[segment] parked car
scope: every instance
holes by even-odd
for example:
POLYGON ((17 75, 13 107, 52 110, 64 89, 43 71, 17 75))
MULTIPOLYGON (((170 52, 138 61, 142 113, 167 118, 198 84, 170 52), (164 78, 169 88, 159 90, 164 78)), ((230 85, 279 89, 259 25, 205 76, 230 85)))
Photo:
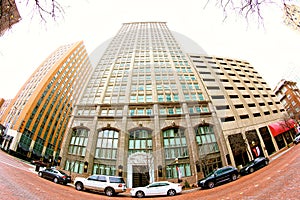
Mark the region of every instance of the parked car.
POLYGON ((173 183, 166 181, 160 181, 158 182, 154 182, 144 187, 142 187, 132 188, 130 191, 131 196, 141 198, 147 196, 157 196, 164 195, 173 196, 181 192, 182 192, 182 187, 181 185, 177 183, 173 183))
POLYGON ((269 159, 265 157, 258 157, 248 163, 242 168, 240 170, 240 174, 242 175, 246 175, 252 173, 257 170, 263 167, 268 165, 269 163, 269 159))
POLYGON ((208 174, 205 178, 198 180, 198 186, 202 188, 212 188, 218 185, 227 181, 235 181, 238 177, 238 169, 232 166, 224 166, 226 167, 219 168, 208 174))
POLYGON ((95 175, 94 175, 92 175, 86 178, 80 177, 76 177, 74 181, 75 189, 80 191, 83 190, 92 190, 100 192, 104 192, 107 196, 112 196, 126 191, 126 187, 125 182, 123 178, 118 176, 95 175))
POLYGON ((300 141, 300 133, 296 134, 296 136, 293 141, 294 144, 298 144, 300 141))
POLYGON ((65 185, 68 183, 71 183, 71 177, 65 173, 63 171, 52 168, 47 168, 38 172, 38 176, 51 180, 55 183, 61 183, 65 185))

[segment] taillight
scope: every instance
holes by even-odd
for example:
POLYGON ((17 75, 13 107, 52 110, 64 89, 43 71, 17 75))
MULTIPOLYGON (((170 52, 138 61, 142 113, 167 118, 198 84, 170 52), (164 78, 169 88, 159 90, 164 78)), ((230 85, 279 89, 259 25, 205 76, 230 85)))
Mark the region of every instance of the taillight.
POLYGON ((68 178, 66 176, 62 176, 63 179, 68 178))
POLYGON ((123 184, 119 184, 118 187, 123 187, 123 184))

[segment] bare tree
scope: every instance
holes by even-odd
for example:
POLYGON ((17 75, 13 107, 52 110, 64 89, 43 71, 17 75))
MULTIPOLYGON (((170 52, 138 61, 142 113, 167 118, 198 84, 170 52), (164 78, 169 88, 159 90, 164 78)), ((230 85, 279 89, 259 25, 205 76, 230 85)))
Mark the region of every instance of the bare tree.
POLYGON ((38 14, 41 20, 45 22, 46 22, 46 17, 50 16, 53 20, 56 20, 57 17, 62 16, 63 16, 64 12, 64 10, 62 6, 55 0, 46 0, 42 1, 38 0, 27 0, 27 4, 25 5, 29 5, 29 3, 33 2, 33 7, 32 11, 33 15, 38 14))
POLYGON ((265 8, 271 5, 276 5, 284 11, 287 9, 287 4, 294 2, 291 0, 279 0, 281 1, 275 0, 219 0, 215 1, 207 0, 207 4, 206 5, 209 3, 213 3, 214 2, 217 7, 220 7, 223 11, 225 15, 224 20, 227 18, 228 14, 232 12, 233 11, 240 16, 244 17, 248 22, 249 17, 252 16, 256 17, 259 24, 263 23, 264 17, 263 12, 262 12, 264 7, 265 8))
MULTIPOLYGON (((26 3, 25 7, 32 8, 32 18, 37 15, 38 15, 42 22, 46 23, 47 22, 47 18, 49 17, 55 21, 59 17, 63 17, 64 15, 64 10, 62 6, 55 0, 46 0, 42 1, 38 0, 27 0, 26 2, 19 2, 20 6, 21 4, 22 3, 26 3)), ((17 7, 15 0, 0 0, 0 36, 2 36, 7 30, 11 29, 14 24, 18 23, 21 19, 22 18, 17 7)))

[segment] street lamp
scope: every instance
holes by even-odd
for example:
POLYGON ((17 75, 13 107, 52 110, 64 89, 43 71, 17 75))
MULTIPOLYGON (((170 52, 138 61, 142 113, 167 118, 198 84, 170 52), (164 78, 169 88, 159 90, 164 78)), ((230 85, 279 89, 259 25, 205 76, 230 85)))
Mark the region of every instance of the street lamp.
POLYGON ((180 178, 180 171, 178 165, 178 159, 176 156, 175 160, 176 172, 177 170, 178 183, 182 182, 181 181, 180 178))

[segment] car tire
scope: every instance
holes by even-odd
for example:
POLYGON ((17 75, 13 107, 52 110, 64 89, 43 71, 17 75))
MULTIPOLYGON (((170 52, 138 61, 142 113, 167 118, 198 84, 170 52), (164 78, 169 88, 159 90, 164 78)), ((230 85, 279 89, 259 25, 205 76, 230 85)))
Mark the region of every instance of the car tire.
POLYGON ((82 191, 84 187, 82 183, 81 182, 77 182, 75 185, 75 189, 79 191, 82 191))
POLYGON ((56 176, 53 180, 54 183, 59 183, 59 181, 57 177, 56 176))
POLYGON ((143 198, 145 195, 143 191, 137 191, 135 195, 137 198, 143 198))
POLYGON ((208 182, 207 186, 209 186, 207 187, 211 189, 214 188, 215 184, 215 183, 211 181, 209 182, 208 182))
POLYGON ((237 180, 237 174, 232 174, 231 179, 233 181, 237 180))
POLYGON ((249 173, 253 173, 254 172, 254 168, 251 167, 249 170, 249 173))
POLYGON ((264 163, 266 167, 269 163, 269 161, 267 160, 265 160, 265 163, 264 163))
POLYGON ((41 177, 43 177, 43 173, 42 172, 38 172, 38 176, 41 177))
POLYGON ((107 188, 106 188, 104 192, 105 192, 106 195, 110 197, 114 195, 114 189, 110 187, 109 187, 107 188))
POLYGON ((175 196, 176 195, 176 191, 173 189, 171 189, 167 191, 167 195, 170 196, 175 196))

